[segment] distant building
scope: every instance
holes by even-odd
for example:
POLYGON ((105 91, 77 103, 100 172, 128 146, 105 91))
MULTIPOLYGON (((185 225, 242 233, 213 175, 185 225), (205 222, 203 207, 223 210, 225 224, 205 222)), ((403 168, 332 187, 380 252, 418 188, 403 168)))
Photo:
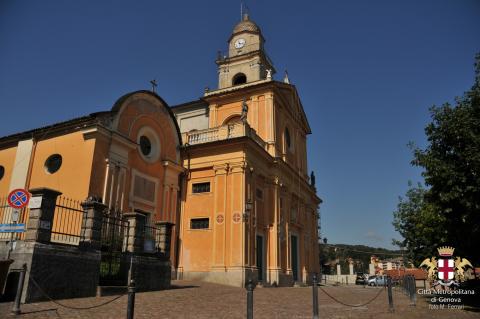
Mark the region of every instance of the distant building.
POLYGON ((375 270, 375 274, 383 274, 388 270, 396 270, 398 269, 405 268, 405 263, 404 265, 403 257, 398 257, 382 260, 375 256, 371 256, 371 266, 372 264, 375 270))

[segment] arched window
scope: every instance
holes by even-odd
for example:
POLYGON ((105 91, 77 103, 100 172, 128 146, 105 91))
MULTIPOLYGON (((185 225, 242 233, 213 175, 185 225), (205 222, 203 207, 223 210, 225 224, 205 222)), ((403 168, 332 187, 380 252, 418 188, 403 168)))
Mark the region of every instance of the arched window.
POLYGON ((233 77, 232 84, 233 85, 238 85, 246 83, 247 81, 246 75, 242 73, 238 73, 233 77))
POLYGON ((231 124, 235 124, 236 123, 241 122, 241 116, 239 115, 234 115, 228 118, 224 121, 223 125, 231 124))

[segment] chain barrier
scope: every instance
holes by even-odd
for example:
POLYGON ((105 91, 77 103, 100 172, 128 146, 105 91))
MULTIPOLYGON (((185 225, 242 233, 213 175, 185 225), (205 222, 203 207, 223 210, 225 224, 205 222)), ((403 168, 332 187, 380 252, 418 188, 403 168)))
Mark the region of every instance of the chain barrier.
POLYGON ((348 304, 341 301, 331 295, 320 286, 319 288, 329 297, 336 302, 342 305, 350 307, 362 307, 367 305, 374 301, 374 300, 378 298, 378 296, 386 289, 380 289, 378 293, 371 299, 365 303, 356 305, 348 304))
POLYGON ((43 296, 44 296, 52 302, 60 306, 68 309, 77 310, 87 310, 97 308, 106 305, 115 301, 128 294, 128 292, 120 295, 116 297, 101 304, 87 307, 78 307, 68 306, 61 303, 51 298, 39 285, 31 275, 30 278, 35 286, 37 287, 43 296))

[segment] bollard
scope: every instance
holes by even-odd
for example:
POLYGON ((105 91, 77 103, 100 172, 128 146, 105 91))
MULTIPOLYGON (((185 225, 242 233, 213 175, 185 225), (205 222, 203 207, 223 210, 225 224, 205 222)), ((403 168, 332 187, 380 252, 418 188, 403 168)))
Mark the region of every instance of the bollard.
POLYGON ((411 306, 415 307, 416 305, 416 281, 414 276, 412 274, 411 279, 411 306))
POLYGON ((405 291, 406 295, 410 297, 410 293, 409 284, 410 281, 409 278, 408 274, 405 278, 405 291))
POLYGON ((14 306, 12 310, 12 314, 19 315, 21 312, 20 305, 21 299, 25 278, 27 268, 27 264, 23 264, 22 268, 20 271, 19 281, 18 283, 17 292, 15 298, 14 306))
POLYGON ((388 296, 389 308, 389 312, 394 312, 393 300, 392 289, 392 281, 391 277, 387 277, 388 296))
POLYGON ((247 319, 253 319, 253 291, 255 288, 255 283, 251 280, 253 279, 249 279, 246 286, 247 292, 247 319))
POLYGON ((318 292, 317 277, 315 273, 313 275, 313 284, 312 288, 313 302, 313 319, 318 319, 319 317, 318 296, 318 292))
POLYGON ((128 288, 128 295, 127 314, 127 319, 133 319, 134 317, 135 296, 135 281, 132 279, 131 278, 128 288))

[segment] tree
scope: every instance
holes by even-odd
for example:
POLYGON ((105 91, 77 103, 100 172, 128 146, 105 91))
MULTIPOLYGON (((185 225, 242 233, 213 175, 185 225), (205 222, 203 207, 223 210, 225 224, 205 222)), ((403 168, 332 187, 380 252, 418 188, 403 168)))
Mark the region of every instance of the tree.
POLYGON ((407 256, 417 267, 424 258, 435 255, 438 243, 443 243, 445 239, 445 218, 436 210, 434 206, 426 201, 425 198, 427 191, 420 183, 415 187, 409 181, 409 189, 406 194, 406 198, 400 197, 397 209, 394 213, 394 219, 393 224, 395 228, 403 237, 403 241, 394 240, 393 244, 407 249, 407 256))
MULTIPOLYGON (((411 164, 424 168, 423 175, 428 189, 420 191, 418 188, 409 190, 411 196, 407 195, 410 202, 400 202, 399 209, 396 213, 394 225, 404 237, 405 244, 412 249, 414 255, 423 249, 425 244, 434 247, 441 245, 450 245, 456 248, 455 254, 469 258, 475 263, 480 263, 480 250, 476 246, 480 239, 480 54, 477 53, 475 67, 475 81, 473 87, 461 97, 456 99, 454 107, 447 103, 440 107, 433 106, 430 110, 432 121, 425 129, 428 142, 426 149, 414 148, 414 158, 411 164), (411 229, 411 221, 419 217, 428 220, 437 229, 433 232, 427 229, 423 230, 411 229), (424 237, 416 239, 415 235, 424 237)), ((432 256, 426 253, 425 257, 432 256)))

